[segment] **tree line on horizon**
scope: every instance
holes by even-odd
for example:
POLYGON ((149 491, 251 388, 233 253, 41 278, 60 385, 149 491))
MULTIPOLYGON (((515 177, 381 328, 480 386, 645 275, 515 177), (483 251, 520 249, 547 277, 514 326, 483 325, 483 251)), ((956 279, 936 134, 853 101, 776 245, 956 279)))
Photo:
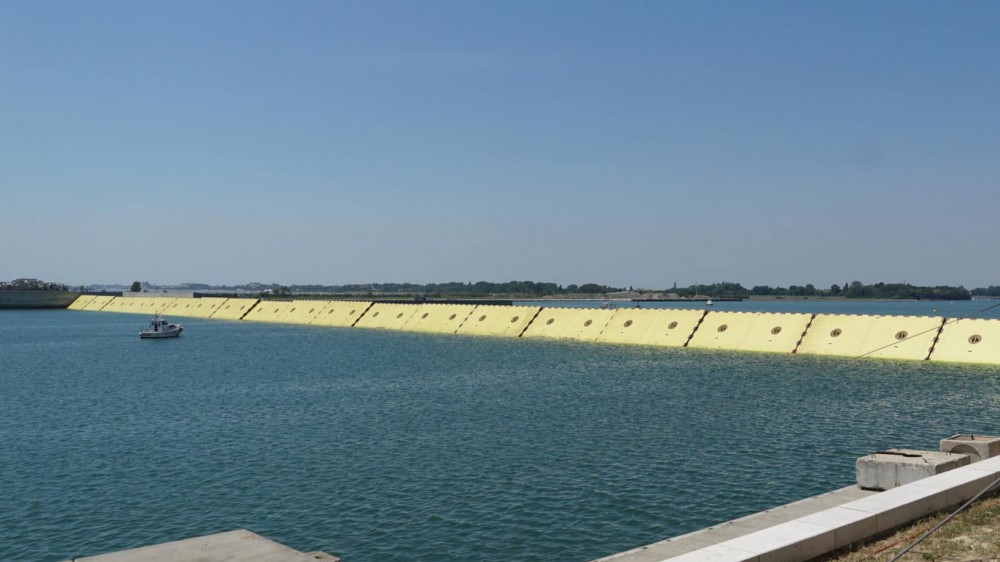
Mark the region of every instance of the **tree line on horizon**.
MULTIPOLYGON (((593 283, 564 285, 555 283, 527 281, 515 281, 500 283, 480 281, 421 284, 409 283, 385 283, 330 285, 311 284, 307 285, 264 285, 257 283, 241 286, 212 287, 207 285, 199 287, 208 290, 261 290, 276 296, 288 296, 298 293, 316 293, 384 296, 388 294, 434 297, 479 297, 500 296, 545 297, 583 294, 597 296, 634 290, 630 287, 626 288, 593 283)), ((866 284, 859 281, 851 281, 842 285, 834 284, 828 289, 818 288, 811 284, 776 287, 757 285, 748 289, 739 283, 727 282, 694 285, 663 290, 639 289, 638 293, 674 295, 681 298, 706 297, 719 298, 780 297, 824 297, 925 300, 968 300, 975 296, 1000 296, 1000 287, 979 288, 971 291, 961 286, 917 286, 906 283, 880 283, 866 284)))
POLYGON ((711 296, 741 298, 752 296, 826 297, 923 300, 969 300, 979 289, 970 292, 962 286, 917 286, 906 283, 888 283, 880 282, 868 285, 857 280, 842 285, 834 284, 828 289, 822 289, 809 284, 803 286, 793 285, 786 287, 772 287, 764 285, 755 286, 748 290, 738 283, 720 283, 709 285, 695 285, 686 289, 674 291, 683 296, 692 296, 696 294, 711 296))

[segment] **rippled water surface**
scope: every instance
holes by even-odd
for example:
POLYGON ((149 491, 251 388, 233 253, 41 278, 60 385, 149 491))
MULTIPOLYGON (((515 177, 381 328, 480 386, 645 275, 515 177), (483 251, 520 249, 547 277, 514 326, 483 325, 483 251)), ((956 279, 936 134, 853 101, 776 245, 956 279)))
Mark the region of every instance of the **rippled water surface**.
POLYGON ((849 484, 857 456, 885 447, 936 448, 937 439, 959 432, 995 433, 1000 412, 1000 368, 992 367, 597 345, 182 319, 187 331, 177 340, 138 340, 146 317, 75 311, 0 311, 0 560, 59 560, 244 527, 300 550, 325 550, 349 561, 588 560, 849 484))

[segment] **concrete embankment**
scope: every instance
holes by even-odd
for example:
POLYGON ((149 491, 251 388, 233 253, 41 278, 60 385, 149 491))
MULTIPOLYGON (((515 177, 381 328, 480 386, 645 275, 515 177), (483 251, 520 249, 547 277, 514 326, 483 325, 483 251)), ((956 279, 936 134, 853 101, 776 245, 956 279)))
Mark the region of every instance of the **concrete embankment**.
MULTIPOLYGON (((959 507, 995 486, 1000 478, 1000 457, 994 457, 964 465, 958 468, 941 468, 944 472, 928 471, 931 475, 879 492, 860 488, 865 471, 876 474, 885 468, 862 467, 863 456, 859 461, 859 486, 853 486, 755 514, 698 531, 603 558, 594 562, 803 562, 885 534, 928 515, 959 507)), ((913 451, 924 459, 936 453, 913 451)), ((945 457, 966 455, 944 453, 945 457)), ((897 551, 908 545, 902 543, 897 551)))
POLYGON ((738 351, 957 362, 1000 365, 1000 319, 954 319, 932 316, 895 316, 709 311, 685 309, 613 309, 524 306, 503 306, 466 303, 453 304, 306 300, 278 301, 241 298, 123 297, 82 295, 68 307, 74 310, 131 313, 324 326, 545 339, 564 339, 599 343, 713 349, 738 351))
POLYGON ((71 291, 45 290, 0 290, 0 309, 60 309, 65 308, 81 296, 81 292, 71 291))

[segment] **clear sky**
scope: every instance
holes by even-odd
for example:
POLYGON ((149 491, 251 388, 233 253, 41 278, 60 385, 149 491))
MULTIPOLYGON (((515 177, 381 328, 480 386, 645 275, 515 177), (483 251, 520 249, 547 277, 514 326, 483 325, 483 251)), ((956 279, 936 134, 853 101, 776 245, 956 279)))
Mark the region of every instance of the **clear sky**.
POLYGON ((0 281, 25 276, 69 283, 346 283, 534 280, 657 288, 722 281, 775 285, 886 281, 977 286, 1000 285, 1000 31, 1000 2, 541 1, 163 1, 5 1, 0 9, 0 281))

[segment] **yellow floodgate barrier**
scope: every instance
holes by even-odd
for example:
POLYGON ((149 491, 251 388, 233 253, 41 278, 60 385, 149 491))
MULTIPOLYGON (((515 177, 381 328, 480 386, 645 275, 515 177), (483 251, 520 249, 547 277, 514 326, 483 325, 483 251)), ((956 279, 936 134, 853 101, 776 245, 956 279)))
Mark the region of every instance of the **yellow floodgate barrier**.
POLYGON ((684 347, 706 312, 699 310, 673 309, 618 309, 598 338, 597 342, 680 347, 684 347))
POLYGON ((155 297, 118 297, 103 295, 81 295, 68 307, 73 310, 151 314, 323 326, 376 328, 431 333, 558 339, 624 344, 842 356, 1000 364, 1000 319, 947 319, 939 317, 767 313, 676 309, 619 308, 615 310, 578 308, 417 303, 373 303, 369 301, 337 301, 315 300, 277 301, 215 297, 191 298, 155 297))
POLYGON ((230 298, 214 311, 210 318, 215 319, 237 320, 242 319, 244 315, 259 302, 257 298, 230 298))
POLYGON ((247 313, 243 316, 243 320, 259 322, 264 322, 281 323, 282 319, 293 306, 291 301, 284 301, 262 300, 247 313))
POLYGON ((376 303, 355 323, 355 327, 370 328, 392 329, 399 330, 407 323, 417 310, 420 305, 414 304, 404 304, 376 303))
POLYGON ((476 307, 475 305, 452 304, 428 304, 420 304, 414 313, 401 329, 407 331, 434 333, 455 333, 461 324, 465 322, 476 307))
POLYGON ((922 360, 927 359, 944 318, 937 317, 833 315, 816 315, 798 349, 798 353, 857 357, 864 356, 899 359, 922 360))
POLYGON ((90 303, 95 297, 94 295, 80 295, 74 302, 70 304, 67 308, 71 310, 80 310, 84 309, 86 305, 90 303))
POLYGON ((308 325, 319 315, 324 307, 325 302, 314 300, 294 300, 286 314, 282 317, 281 321, 285 323, 308 325))
POLYGON ((127 312, 131 312, 131 307, 132 299, 128 299, 125 297, 117 296, 119 297, 114 297, 103 306, 102 311, 107 312, 117 312, 122 313, 127 312))
POLYGON ((541 309, 537 306, 508 306, 482 305, 475 308, 468 319, 459 327, 457 333, 461 334, 512 337, 519 337, 541 309))
POLYGON ((81 310, 90 311, 99 311, 103 309, 106 305, 112 301, 116 297, 110 296, 98 295, 100 296, 95 296, 92 300, 85 304, 81 310))
POLYGON ((172 308, 176 300, 176 297, 156 297, 149 299, 151 301, 147 308, 147 312, 154 313, 162 313, 166 310, 172 308))
POLYGON ((932 361, 943 361, 992 364, 1000 364, 1000 320, 994 319, 955 319, 946 322, 936 343, 931 357, 932 361))
POLYGON ((207 297, 199 298, 181 297, 176 299, 167 309, 159 312, 166 315, 185 317, 210 318, 220 307, 224 305, 228 298, 218 297, 207 297))
POLYGON ((543 308, 521 337, 528 338, 540 338, 569 339, 581 341, 595 341, 607 325, 614 313, 614 310, 576 308, 543 308))
POLYGON ((808 314, 758 313, 754 312, 712 312, 707 313, 688 344, 688 347, 716 349, 788 353, 794 352, 814 315, 808 314))
POLYGON ((358 320, 373 304, 368 301, 330 301, 328 305, 317 315, 311 324, 319 326, 349 327, 354 325, 358 320))

